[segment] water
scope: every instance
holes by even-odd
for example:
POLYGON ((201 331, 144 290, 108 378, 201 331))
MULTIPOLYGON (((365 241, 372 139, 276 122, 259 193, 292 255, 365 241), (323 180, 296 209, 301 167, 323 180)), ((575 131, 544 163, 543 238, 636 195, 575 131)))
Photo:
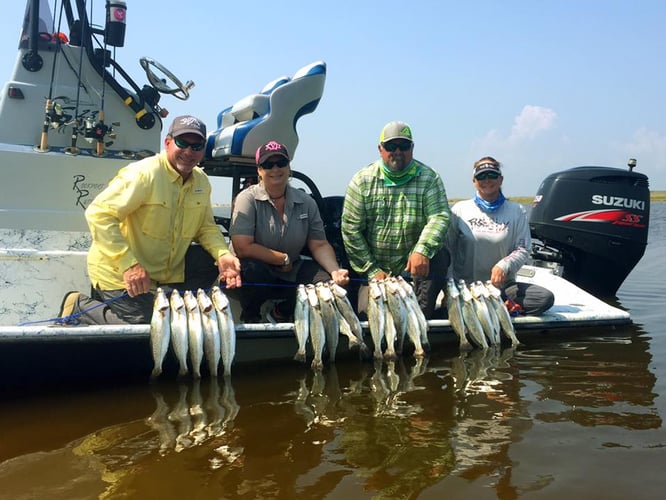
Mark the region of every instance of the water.
POLYGON ((634 324, 628 327, 522 335, 525 344, 516 350, 475 351, 463 357, 453 349, 434 352, 422 365, 410 359, 380 367, 347 360, 317 376, 301 365, 260 366, 235 372, 231 384, 161 382, 153 387, 145 383, 3 400, 0 413, 0 499, 179 498, 540 498, 662 498, 666 480, 662 469, 666 459, 666 435, 663 418, 666 413, 666 313, 662 270, 666 267, 666 203, 653 203, 647 253, 617 294, 618 305, 631 311, 634 324))

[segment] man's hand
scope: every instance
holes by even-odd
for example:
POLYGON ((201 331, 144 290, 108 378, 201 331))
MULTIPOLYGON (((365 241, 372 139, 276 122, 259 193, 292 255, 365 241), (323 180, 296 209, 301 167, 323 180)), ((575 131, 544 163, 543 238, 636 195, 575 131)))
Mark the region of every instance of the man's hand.
POLYGON ((150 291, 152 283, 149 275, 145 268, 140 264, 138 263, 127 269, 123 274, 123 279, 127 293, 131 297, 135 297, 142 294, 147 293, 150 291))
POLYGON ((430 261, 427 257, 422 254, 414 252, 409 256, 405 269, 405 271, 411 274, 412 277, 427 277, 429 274, 429 269, 430 261))
POLYGON ((386 272, 382 271, 379 271, 379 272, 372 276, 369 276, 370 279, 382 280, 388 278, 389 276, 386 272))

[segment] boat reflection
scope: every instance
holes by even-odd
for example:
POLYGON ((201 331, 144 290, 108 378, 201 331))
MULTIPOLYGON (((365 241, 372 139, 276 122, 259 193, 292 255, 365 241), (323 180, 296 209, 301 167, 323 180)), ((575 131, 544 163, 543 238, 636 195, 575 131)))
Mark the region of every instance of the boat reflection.
POLYGON ((519 354, 519 365, 523 375, 541 386, 531 397, 548 404, 539 404, 533 418, 546 422, 572 421, 582 426, 612 425, 629 429, 659 429, 663 420, 655 408, 655 400, 659 395, 653 391, 656 381, 654 373, 648 369, 652 359, 646 339, 639 335, 639 327, 633 326, 627 330, 630 335, 614 335, 602 331, 600 335, 573 339, 558 344, 544 343, 519 354))

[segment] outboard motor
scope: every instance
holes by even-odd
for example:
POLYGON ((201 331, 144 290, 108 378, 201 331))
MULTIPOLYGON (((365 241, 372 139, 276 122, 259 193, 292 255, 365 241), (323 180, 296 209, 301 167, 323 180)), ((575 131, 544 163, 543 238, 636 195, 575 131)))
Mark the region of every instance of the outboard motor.
POLYGON ((647 243, 650 207, 649 181, 646 175, 632 171, 636 160, 629 160, 629 170, 607 167, 583 166, 552 174, 543 181, 532 205, 529 221, 532 238, 541 242, 541 247, 536 240, 533 246, 533 259, 558 262, 562 266, 564 278, 593 294, 604 297, 614 296, 625 279, 642 257, 647 243))

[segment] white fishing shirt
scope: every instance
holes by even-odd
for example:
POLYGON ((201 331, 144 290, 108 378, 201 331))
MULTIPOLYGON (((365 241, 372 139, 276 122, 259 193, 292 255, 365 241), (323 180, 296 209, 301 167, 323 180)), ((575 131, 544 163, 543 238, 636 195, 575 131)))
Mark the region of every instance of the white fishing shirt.
POLYGON ((503 269, 507 276, 507 281, 514 280, 516 272, 528 261, 531 240, 526 211, 519 203, 506 200, 496 212, 483 212, 472 199, 455 203, 452 208, 452 220, 447 236, 447 246, 451 254, 452 263, 450 269, 454 279, 463 279, 467 282, 479 280, 484 281, 490 279, 491 269, 496 265, 503 269))

